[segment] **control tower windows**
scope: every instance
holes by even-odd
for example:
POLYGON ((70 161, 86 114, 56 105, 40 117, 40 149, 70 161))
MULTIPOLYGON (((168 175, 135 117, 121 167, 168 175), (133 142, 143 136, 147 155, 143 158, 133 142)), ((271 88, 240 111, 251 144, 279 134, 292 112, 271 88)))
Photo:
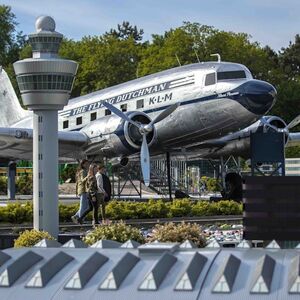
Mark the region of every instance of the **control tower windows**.
POLYGON ((212 85, 216 83, 216 78, 215 73, 209 73, 211 74, 207 74, 205 80, 205 86, 207 86, 212 85))
POLYGON ((82 117, 77 117, 76 120, 76 125, 81 125, 82 123, 82 117))
POLYGON ((127 104, 122 104, 120 107, 120 108, 122 112, 126 112, 127 110, 127 104))
POLYGON ((63 129, 67 129, 69 126, 69 122, 70 121, 66 120, 64 121, 63 122, 63 129))
POLYGON ((107 109, 105 109, 105 116, 110 115, 111 115, 111 111, 107 109))
POLYGON ((70 90, 72 86, 73 80, 73 76, 67 75, 51 74, 47 75, 38 74, 34 75, 22 75, 17 77, 18 84, 21 92, 27 90, 33 90, 31 89, 38 90, 70 90))
POLYGON ((142 100, 138 100, 136 103, 136 108, 139 109, 144 108, 144 99, 140 99, 142 100))
POLYGON ((33 51, 38 52, 44 52, 57 53, 59 48, 60 43, 62 39, 62 37, 46 36, 37 36, 33 37, 29 37, 32 48, 33 51))
POLYGON ((97 112, 94 112, 90 114, 90 121, 93 121, 97 119, 97 112))

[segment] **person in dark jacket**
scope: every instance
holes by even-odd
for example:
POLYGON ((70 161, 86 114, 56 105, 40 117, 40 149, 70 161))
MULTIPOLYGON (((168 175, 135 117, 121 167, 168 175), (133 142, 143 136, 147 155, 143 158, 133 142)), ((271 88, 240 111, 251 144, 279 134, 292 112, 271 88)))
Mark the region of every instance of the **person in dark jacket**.
POLYGON ((98 167, 98 171, 96 174, 97 185, 98 189, 98 193, 103 195, 103 199, 104 200, 100 201, 102 215, 102 219, 104 223, 108 221, 105 221, 106 217, 105 210, 106 203, 111 199, 111 184, 109 178, 105 175, 105 171, 106 171, 105 167, 103 164, 99 164, 98 167))

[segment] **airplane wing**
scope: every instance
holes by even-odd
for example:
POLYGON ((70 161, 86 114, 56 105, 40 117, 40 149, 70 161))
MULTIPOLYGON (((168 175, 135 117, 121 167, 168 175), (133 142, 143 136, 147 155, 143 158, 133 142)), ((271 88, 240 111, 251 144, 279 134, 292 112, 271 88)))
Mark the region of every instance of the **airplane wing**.
POLYGON ((223 139, 212 139, 210 140, 209 140, 202 142, 197 145, 197 148, 201 149, 204 148, 221 148, 227 145, 227 141, 223 139))
MULTIPOLYGON (((4 161, 13 160, 32 160, 33 140, 33 130, 26 128, 6 128, 0 127, 0 160, 4 161)), ((82 149, 88 141, 88 137, 84 133, 78 132, 66 132, 58 131, 59 155, 59 160, 62 162, 75 161, 80 158, 84 156, 82 149)))
POLYGON ((263 117, 258 121, 248 127, 241 130, 216 139, 207 140, 192 146, 191 149, 187 148, 193 158, 197 157, 214 159, 223 156, 227 157, 231 155, 240 156, 246 158, 250 158, 250 134, 258 131, 269 130, 280 132, 284 132, 287 138, 287 142, 285 147, 300 146, 300 132, 290 132, 289 130, 300 123, 300 115, 287 125, 283 120, 275 116, 267 116, 263 117))

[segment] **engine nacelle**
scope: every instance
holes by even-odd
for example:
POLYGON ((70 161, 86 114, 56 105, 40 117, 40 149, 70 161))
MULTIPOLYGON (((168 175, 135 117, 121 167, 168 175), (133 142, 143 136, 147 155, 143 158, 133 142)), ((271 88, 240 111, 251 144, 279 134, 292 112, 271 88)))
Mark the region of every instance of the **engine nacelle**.
POLYGON ((265 116, 261 118, 264 119, 265 123, 265 125, 260 119, 260 123, 257 129, 257 131, 261 130, 264 131, 273 130, 279 132, 284 132, 285 136, 285 144, 287 144, 289 135, 289 130, 287 129, 287 125, 285 121, 279 117, 275 116, 265 116))
POLYGON ((119 167, 119 166, 123 167, 127 166, 129 162, 129 158, 125 156, 121 157, 118 157, 110 159, 109 162, 112 166, 113 167, 119 167))
MULTIPOLYGON (((266 123, 280 130, 286 128, 287 125, 284 120, 279 117, 275 116, 265 116, 261 118, 264 119, 266 123)), ((266 127, 267 125, 260 121, 260 126, 262 126, 266 127)))
POLYGON ((279 117, 275 116, 264 116, 259 120, 248 127, 224 137, 219 140, 222 141, 226 144, 218 149, 211 148, 214 151, 209 151, 203 156, 205 157, 213 159, 221 157, 221 156, 228 157, 231 155, 244 157, 245 158, 249 158, 250 154, 250 134, 257 132, 265 132, 269 130, 276 132, 284 132, 285 136, 285 145, 288 141, 289 135, 289 131, 286 124, 284 120, 279 117))
MULTIPOLYGON (((81 130, 90 138, 90 143, 85 151, 90 156, 95 156, 99 155, 108 157, 121 156, 119 155, 126 156, 136 153, 140 150, 142 142, 142 136, 137 127, 127 121, 121 119, 115 115, 110 115, 103 118, 96 120, 85 127, 81 130)), ((151 122, 151 120, 145 113, 136 111, 127 113, 128 117, 138 123, 147 124, 151 122)), ((154 127, 153 130, 147 134, 147 143, 149 147, 152 145, 156 137, 156 131, 154 127)))

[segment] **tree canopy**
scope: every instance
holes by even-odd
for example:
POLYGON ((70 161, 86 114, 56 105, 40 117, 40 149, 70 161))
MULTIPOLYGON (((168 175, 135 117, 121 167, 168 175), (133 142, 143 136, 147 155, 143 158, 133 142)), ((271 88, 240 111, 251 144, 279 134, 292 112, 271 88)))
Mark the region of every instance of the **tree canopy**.
POLYGON ((116 38, 125 40, 131 38, 135 40, 136 41, 141 41, 143 38, 143 33, 144 33, 143 29, 138 29, 137 26, 133 26, 127 21, 123 21, 123 23, 117 25, 117 29, 112 29, 108 32, 105 33, 105 36, 111 36, 116 38))

